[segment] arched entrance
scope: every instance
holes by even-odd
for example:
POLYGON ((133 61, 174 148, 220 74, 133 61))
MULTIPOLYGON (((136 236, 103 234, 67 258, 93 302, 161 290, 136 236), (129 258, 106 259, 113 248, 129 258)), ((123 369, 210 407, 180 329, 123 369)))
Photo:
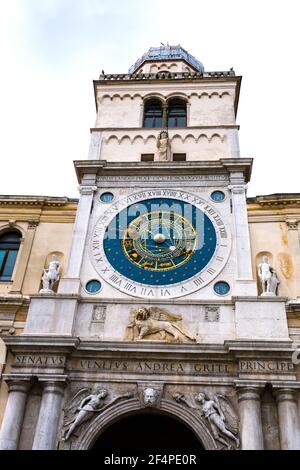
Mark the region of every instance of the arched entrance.
POLYGON ((108 452, 116 452, 116 448, 121 453, 125 451, 132 451, 156 453, 187 453, 198 452, 204 449, 196 436, 190 428, 173 417, 155 412, 147 413, 144 412, 124 417, 110 425, 98 438, 93 445, 92 449, 104 449, 108 452))
MULTIPOLYGON (((153 423, 149 427, 155 434, 161 434, 160 430, 160 422, 159 418, 153 425, 155 418, 163 416, 172 419, 172 430, 171 434, 175 434, 174 430, 176 425, 176 435, 183 434, 189 432, 197 439, 198 450, 202 448, 207 449, 217 449, 215 442, 204 421, 200 418, 199 413, 196 413, 192 410, 177 404, 168 400, 162 399, 158 407, 154 407, 150 409, 142 406, 139 400, 133 398, 131 399, 117 403, 103 412, 98 414, 94 419, 87 423, 86 427, 72 445, 72 449, 84 450, 93 448, 98 440, 99 446, 104 444, 100 444, 101 436, 119 421, 123 420, 123 430, 121 427, 122 443, 123 436, 127 435, 129 427, 137 429, 138 425, 141 433, 145 432, 146 424, 146 419, 151 415, 156 415, 153 419, 153 423), (136 416, 146 416, 145 420, 140 419, 139 424, 136 422, 126 428, 126 419, 136 416), (178 425, 182 425, 179 430, 178 425)), ((165 423, 169 433, 171 421, 165 423)), ((115 448, 116 450, 117 444, 116 437, 113 437, 115 448)))

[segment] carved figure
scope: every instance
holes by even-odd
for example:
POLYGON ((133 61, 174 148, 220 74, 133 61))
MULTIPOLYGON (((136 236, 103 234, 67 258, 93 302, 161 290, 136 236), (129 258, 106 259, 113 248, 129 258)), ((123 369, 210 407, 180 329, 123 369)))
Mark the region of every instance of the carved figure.
POLYGON ((157 161, 171 161, 170 143, 169 141, 168 132, 166 131, 161 131, 157 139, 157 145, 156 143, 157 151, 154 160, 157 161))
POLYGON ((271 277, 269 281, 269 292, 275 294, 273 295, 277 295, 277 292, 278 286, 280 282, 277 275, 275 270, 272 267, 271 270, 271 277))
POLYGON ((181 341, 186 338, 192 341, 196 341, 196 338, 184 330, 178 323, 182 318, 178 315, 172 314, 163 309, 155 307, 146 308, 142 307, 133 312, 133 321, 127 326, 130 328, 136 327, 138 331, 138 335, 136 339, 142 340, 147 336, 157 333, 159 333, 163 341, 166 337, 166 333, 169 333, 173 337, 175 341, 181 341))
POLYGON ((154 406, 157 400, 157 392, 155 389, 148 387, 150 388, 146 388, 143 393, 143 400, 145 405, 148 406, 154 406))
POLYGON ((258 265, 258 275, 260 279, 262 288, 262 295, 276 295, 277 287, 279 283, 279 281, 277 275, 275 271, 270 265, 268 261, 268 257, 267 256, 263 256, 262 258, 262 262, 258 265))
POLYGON ((101 389, 96 393, 90 394, 81 400, 78 407, 78 400, 84 394, 90 391, 90 389, 85 388, 77 392, 71 401, 70 407, 65 410, 66 417, 64 425, 65 428, 63 440, 65 441, 69 439, 70 437, 79 426, 93 417, 95 413, 102 412, 108 407, 118 400, 122 398, 130 398, 134 395, 130 392, 119 396, 104 406, 104 401, 108 394, 107 389, 101 389))
POLYGON ((55 255, 53 255, 49 264, 48 270, 46 269, 45 268, 43 274, 42 279, 43 289, 40 291, 53 291, 53 287, 55 283, 59 280, 59 273, 60 263, 58 259, 57 259, 55 255))
MULTIPOLYGON (((237 449, 240 445, 240 441, 236 434, 238 434, 238 419, 234 410, 227 397, 220 395, 215 395, 211 400, 206 394, 202 392, 196 395, 195 399, 200 405, 201 416, 203 416, 208 420, 214 439, 224 445, 229 449, 233 448, 227 441, 224 436, 235 442, 237 449)), ((183 394, 178 392, 173 395, 173 397, 178 403, 183 402, 189 407, 197 410, 198 408, 190 404, 183 394)))

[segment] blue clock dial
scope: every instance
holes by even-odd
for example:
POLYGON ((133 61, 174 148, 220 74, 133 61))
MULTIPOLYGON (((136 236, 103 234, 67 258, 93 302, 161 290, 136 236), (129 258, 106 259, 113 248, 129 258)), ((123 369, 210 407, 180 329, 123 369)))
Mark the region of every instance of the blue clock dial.
POLYGON ((213 223, 205 213, 195 206, 177 199, 167 198, 152 198, 130 205, 119 212, 107 226, 103 242, 103 248, 107 259, 113 268, 128 279, 143 284, 155 286, 169 285, 186 281, 202 271, 212 259, 216 250, 217 242, 217 236, 213 223))

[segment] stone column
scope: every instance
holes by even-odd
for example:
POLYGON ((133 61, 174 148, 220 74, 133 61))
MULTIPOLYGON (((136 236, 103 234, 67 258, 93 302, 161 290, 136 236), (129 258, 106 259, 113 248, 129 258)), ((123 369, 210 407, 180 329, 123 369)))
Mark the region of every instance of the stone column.
POLYGON ((261 415, 261 403, 260 399, 261 391, 258 387, 252 386, 245 386, 237 389, 240 415, 240 425, 241 447, 244 450, 263 450, 264 446, 263 441, 263 437, 261 415))
POLYGON ((81 196, 79 201, 73 232, 72 242, 70 252, 67 269, 63 279, 61 279, 58 289, 58 293, 79 293, 80 283, 79 278, 87 232, 93 199, 94 191, 98 188, 95 186, 80 186, 80 192, 81 196))
POLYGON ((58 426, 62 408, 62 403, 64 392, 65 382, 52 381, 46 381, 43 386, 43 392, 40 410, 33 443, 32 450, 54 450, 57 437, 58 426))
POLYGON ((15 450, 17 449, 24 416, 27 394, 31 385, 30 380, 12 379, 7 379, 9 393, 0 434, 0 450, 15 450))
POLYGON ((162 128, 167 128, 168 126, 168 108, 167 104, 163 104, 162 107, 162 128))
POLYGON ((295 389, 286 387, 280 388, 274 391, 276 398, 278 410, 279 428, 281 447, 282 450, 300 450, 300 430, 298 410, 297 397, 297 393, 295 389))
POLYGON ((237 295, 257 295, 257 291, 255 283, 253 279, 251 255, 249 231, 247 214, 246 199, 246 184, 233 184, 228 186, 231 191, 233 216, 234 222, 234 237, 236 253, 236 277, 237 283, 236 287, 237 291, 237 295))

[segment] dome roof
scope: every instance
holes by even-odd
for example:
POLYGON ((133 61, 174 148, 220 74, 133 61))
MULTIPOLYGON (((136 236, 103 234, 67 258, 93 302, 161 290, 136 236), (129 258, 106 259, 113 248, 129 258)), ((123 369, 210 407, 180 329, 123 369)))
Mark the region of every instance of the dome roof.
POLYGON ((202 73, 204 72, 204 65, 200 62, 179 45, 173 46, 165 45, 160 47, 152 47, 140 58, 130 67, 129 72, 130 74, 135 72, 140 65, 146 61, 154 61, 177 60, 183 60, 190 64, 192 67, 202 73))

